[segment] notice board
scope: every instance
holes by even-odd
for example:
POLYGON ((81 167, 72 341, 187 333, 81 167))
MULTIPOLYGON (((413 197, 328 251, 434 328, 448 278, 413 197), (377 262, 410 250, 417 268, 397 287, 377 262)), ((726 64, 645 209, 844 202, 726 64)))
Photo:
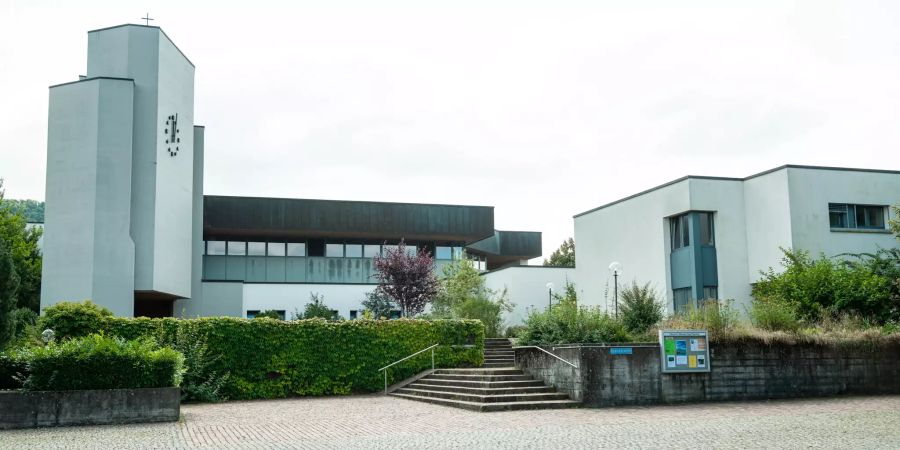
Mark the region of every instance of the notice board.
POLYGON ((707 330, 659 330, 660 353, 662 358, 661 365, 663 373, 687 373, 710 372, 709 343, 707 330))

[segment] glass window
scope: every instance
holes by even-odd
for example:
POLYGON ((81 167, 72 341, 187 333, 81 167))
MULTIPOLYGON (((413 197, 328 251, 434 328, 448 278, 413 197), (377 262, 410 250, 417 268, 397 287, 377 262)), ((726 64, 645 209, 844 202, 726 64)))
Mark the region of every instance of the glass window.
POLYGON ((703 299, 718 299, 718 295, 717 288, 716 286, 705 286, 703 289, 703 299))
POLYGON ((253 256, 266 256, 266 242, 247 242, 247 254, 253 256))
POLYGON ((364 257, 374 257, 380 255, 380 245, 374 244, 365 244, 364 247, 364 257))
POLYGON ((829 214, 830 226, 833 228, 849 228, 849 222, 848 205, 842 204, 829 204, 829 214))
POLYGON ((831 228, 848 228, 871 229, 885 229, 885 206, 877 205, 832 204, 829 204, 829 222, 831 228))
POLYGON ((713 217, 713 213, 705 212, 699 213, 700 227, 700 244, 707 246, 714 246, 714 236, 713 217))
POLYGON ((399 319, 401 316, 401 311, 399 310, 391 310, 389 314, 390 314, 390 319, 399 319))
POLYGON ((207 248, 206 255, 226 255, 226 241, 207 241, 207 248))
POLYGON ((395 251, 400 247, 397 245, 383 245, 382 248, 383 253, 381 253, 385 256, 391 251, 395 251))
POLYGON ((406 244, 405 247, 406 254, 409 256, 414 257, 417 255, 417 247, 414 245, 406 244))
POLYGON ((354 320, 357 319, 358 315, 358 311, 356 310, 350 310, 349 316, 350 320, 354 320))
POLYGON ((671 245, 672 250, 674 250, 685 247, 690 246, 689 231, 689 218, 688 214, 684 214, 670 219, 671 245))
POLYGON ((285 243, 277 242, 269 242, 268 245, 268 256, 285 256, 285 243))
POLYGON ((252 319, 256 317, 255 316, 259 314, 261 312, 258 310, 249 310, 246 312, 246 316, 248 319, 252 319))
POLYGON ((465 251, 464 247, 452 247, 453 255, 453 259, 461 259, 465 257, 465 251))
POLYGON ((436 248, 436 259, 443 260, 448 260, 452 259, 452 247, 438 246, 436 248))
POLYGON ((679 289, 673 289, 673 301, 676 314, 677 313, 682 313, 686 312, 692 302, 691 295, 691 288, 683 288, 679 289))
POLYGON ((327 257, 344 257, 343 249, 344 251, 344 244, 335 244, 329 243, 326 244, 325 255, 327 257))
POLYGON ((228 255, 242 256, 246 254, 246 242, 230 241, 227 244, 227 249, 228 255))
POLYGON ((287 243, 287 256, 306 256, 306 243, 287 243))
POLYGON ((362 245, 358 244, 345 244, 345 257, 362 257, 362 245))

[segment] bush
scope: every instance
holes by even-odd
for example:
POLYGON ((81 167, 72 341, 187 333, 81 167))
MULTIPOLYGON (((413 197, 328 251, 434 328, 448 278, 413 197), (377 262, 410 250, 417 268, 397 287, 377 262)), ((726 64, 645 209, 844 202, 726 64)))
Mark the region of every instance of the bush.
MULTIPOLYGON (((306 395, 346 394, 352 392, 373 392, 383 388, 383 375, 378 369, 435 343, 440 344, 435 353, 436 364, 441 367, 480 366, 483 361, 484 327, 480 322, 467 320, 360 320, 331 322, 320 319, 289 321, 255 320, 221 317, 192 319, 103 317, 96 322, 93 331, 129 339, 151 336, 161 345, 175 346, 179 333, 190 333, 205 342, 204 356, 209 360, 200 374, 196 374, 196 362, 187 377, 194 377, 196 386, 211 378, 203 373, 221 376, 230 372, 218 392, 219 397, 234 399, 273 398, 306 395)), ((389 382, 398 381, 432 366, 429 351, 389 369, 389 382)), ((58 334, 58 340, 68 336, 58 334)))
POLYGON ((24 335, 27 328, 36 325, 39 315, 29 308, 17 308, 12 315, 14 326, 14 337, 18 338, 24 335))
POLYGON ((514 325, 506 328, 505 333, 505 338, 517 338, 528 328, 524 325, 514 325))
POLYGON ((376 290, 365 293, 366 299, 361 302, 364 309, 364 316, 367 311, 373 319, 383 318, 391 318, 391 311, 396 310, 398 307, 393 303, 389 297, 377 290, 376 290))
POLYGON ((530 314, 525 323, 526 328, 520 333, 517 343, 521 345, 535 345, 581 343, 596 343, 627 342, 632 339, 622 322, 595 308, 583 307, 579 308, 572 302, 563 302, 544 312, 534 312, 530 314))
POLYGON ((768 298, 753 299, 750 312, 750 316, 752 321, 755 326, 764 330, 773 331, 788 331, 795 332, 800 328, 801 322, 798 320, 795 306, 781 300, 768 298))
POLYGON ((295 312, 293 319, 294 320, 321 318, 327 320, 339 320, 340 317, 336 311, 332 309, 324 303, 324 297, 318 294, 310 293, 310 302, 305 305, 304 313, 300 314, 295 312))
POLYGON ((28 373, 28 368, 27 359, 23 357, 22 352, 18 351, 8 351, 10 352, 0 353, 0 390, 21 389, 23 381, 28 373))
POLYGON ((644 333, 663 318, 663 304, 658 301, 655 290, 651 287, 649 282, 643 285, 639 285, 633 281, 631 285, 623 289, 620 295, 620 316, 622 321, 625 326, 631 333, 640 334, 644 333))
POLYGON ((53 341, 45 347, 37 347, 27 350, 29 373, 23 387, 28 390, 74 390, 97 389, 146 388, 179 386, 183 369, 183 355, 170 348, 160 348, 149 338, 131 341, 95 334, 58 343, 53 341))
POLYGON ((174 348, 184 355, 184 364, 185 370, 181 385, 183 401, 219 402, 226 399, 220 392, 230 376, 230 372, 219 372, 214 369, 216 362, 221 358, 221 354, 210 353, 205 336, 198 334, 196 327, 182 327, 177 330, 174 344, 174 348))
POLYGON ((46 308, 38 323, 41 330, 52 329, 59 340, 63 337, 79 337, 87 335, 98 330, 98 326, 102 319, 112 317, 112 311, 95 304, 89 300, 81 302, 62 302, 46 308))
POLYGON ((511 310, 508 303, 505 299, 505 295, 496 301, 481 297, 468 299, 456 306, 455 311, 458 317, 480 321, 484 324, 486 337, 500 337, 503 323, 503 313, 511 310))
POLYGON ((710 339, 714 339, 730 332, 739 325, 738 314, 731 305, 731 300, 710 300, 701 301, 699 307, 690 306, 687 310, 668 319, 661 324, 659 328, 674 329, 706 329, 709 333, 710 339))

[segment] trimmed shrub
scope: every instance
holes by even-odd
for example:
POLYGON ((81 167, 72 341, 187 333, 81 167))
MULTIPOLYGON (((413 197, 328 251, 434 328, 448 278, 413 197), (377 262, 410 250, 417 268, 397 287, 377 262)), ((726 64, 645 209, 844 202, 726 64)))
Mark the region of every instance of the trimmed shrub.
POLYGON ((41 330, 48 329, 53 330, 57 338, 68 337, 81 337, 97 331, 101 319, 112 316, 112 312, 108 309, 95 304, 89 300, 81 302, 61 302, 43 309, 44 314, 40 318, 38 323, 41 330))
POLYGON ((764 330, 773 331, 796 331, 800 328, 801 323, 797 317, 796 307, 784 301, 771 298, 759 298, 753 300, 750 312, 751 320, 755 326, 764 330))
POLYGON ((655 290, 651 287, 649 282, 643 285, 639 285, 634 280, 631 285, 624 288, 620 295, 620 313, 621 319, 626 328, 632 333, 640 334, 645 332, 663 319, 663 304, 657 300, 657 296, 655 290))
POLYGON ((0 390, 20 389, 22 386, 22 382, 26 377, 28 373, 28 366, 26 358, 23 357, 22 352, 16 351, 9 351, 4 353, 0 353, 0 390))
POLYGON ((64 341, 60 343, 52 342, 45 347, 35 347, 27 351, 29 374, 23 386, 26 390, 75 390, 98 389, 147 388, 179 386, 183 369, 183 355, 170 348, 160 348, 150 338, 130 341, 96 334, 64 341))
POLYGON ((268 318, 278 320, 283 320, 281 315, 278 311, 274 310, 265 310, 255 315, 254 319, 268 318))
POLYGON ((526 328, 519 334, 517 344, 524 345, 564 344, 575 343, 594 343, 627 342, 632 339, 622 322, 612 317, 596 308, 578 307, 572 302, 564 302, 554 306, 548 311, 531 313, 525 323, 526 328))
MULTIPOLYGON (((480 366, 483 361, 484 327, 478 320, 377 320, 329 321, 315 319, 291 321, 255 320, 222 317, 191 319, 122 318, 105 316, 93 323, 91 331, 128 339, 152 336, 160 345, 175 346, 178 333, 190 333, 205 342, 206 373, 221 376, 230 373, 218 392, 219 397, 234 399, 275 398, 292 396, 342 394, 353 392, 373 392, 383 388, 383 374, 377 369, 434 344, 442 344, 435 351, 435 364, 440 367, 480 366)), ((388 380, 392 383, 431 367, 430 351, 388 369, 388 380)), ((196 379, 203 384, 204 376, 198 375, 196 379)), ((69 337, 57 334, 57 340, 69 337)))

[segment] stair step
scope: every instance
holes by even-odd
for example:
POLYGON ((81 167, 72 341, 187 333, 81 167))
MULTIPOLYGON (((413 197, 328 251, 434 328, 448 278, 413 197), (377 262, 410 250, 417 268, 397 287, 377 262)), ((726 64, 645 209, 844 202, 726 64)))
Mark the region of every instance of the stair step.
POLYGON ((484 395, 520 394, 529 393, 545 393, 556 392, 553 387, 543 385, 537 386, 504 387, 496 388, 489 388, 451 385, 439 385, 428 383, 423 381, 419 381, 406 386, 413 389, 421 389, 435 391, 453 392, 462 393, 484 395))
POLYGON ((494 376, 501 375, 525 375, 520 369, 511 368, 499 369, 471 368, 460 368, 458 369, 438 369, 433 372, 433 375, 490 375, 494 376))
POLYGON ((465 409, 484 412, 517 410, 573 408, 581 405, 577 401, 568 400, 535 401, 531 402, 512 402, 482 403, 421 396, 395 393, 389 394, 396 397, 448 406, 451 406, 465 409))
POLYGON ((489 382, 516 381, 528 381, 533 380, 533 377, 521 373, 514 375, 490 375, 468 374, 435 374, 429 375, 424 378, 433 379, 437 379, 451 381, 466 381, 489 382))
POLYGON ((395 391, 399 393, 429 397, 468 401, 486 403, 501 403, 516 402, 539 401, 560 400, 569 399, 566 395, 558 392, 542 393, 533 393, 511 394, 489 395, 472 394, 456 392, 439 391, 411 388, 402 388, 395 391))
POLYGON ((495 381, 488 382, 482 381, 434 379, 426 377, 419 380, 433 385, 486 388, 501 388, 524 387, 531 387, 544 386, 542 382, 537 380, 495 381))

